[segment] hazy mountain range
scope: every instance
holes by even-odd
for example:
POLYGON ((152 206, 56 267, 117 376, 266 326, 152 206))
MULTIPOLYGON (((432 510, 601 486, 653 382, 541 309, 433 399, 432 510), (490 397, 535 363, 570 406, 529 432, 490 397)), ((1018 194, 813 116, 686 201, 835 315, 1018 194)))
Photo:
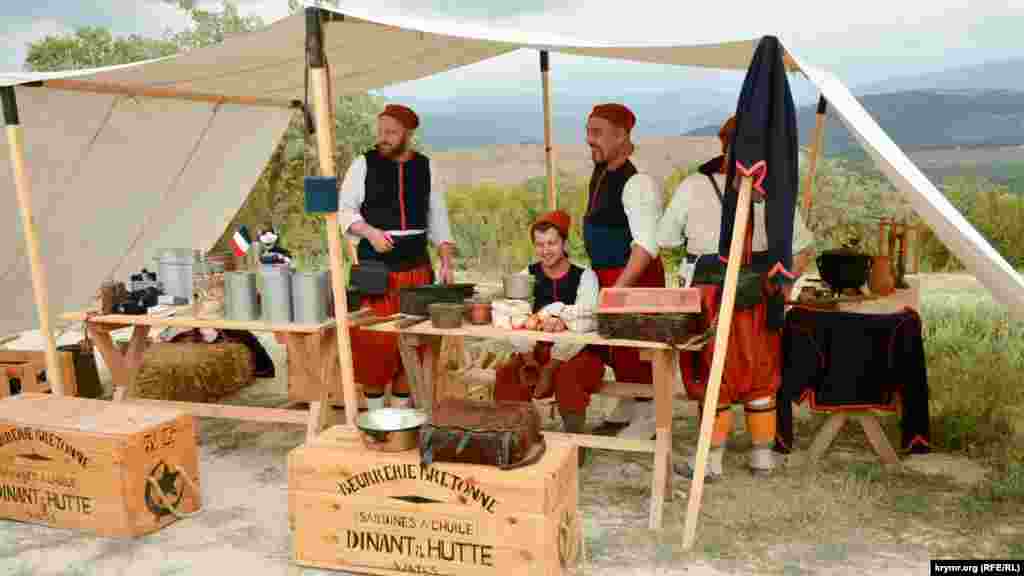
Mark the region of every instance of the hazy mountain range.
MULTIPOLYGON (((902 77, 851 88, 866 108, 898 145, 912 149, 957 146, 1024 144, 1024 60, 1011 60, 909 77, 902 77)), ((594 103, 612 98, 628 104, 638 116, 637 132, 640 137, 715 134, 721 121, 735 109, 736 92, 696 87, 691 90, 631 91, 627 86, 610 96, 559 90, 552 94, 552 119, 554 139, 557 144, 582 143, 584 121, 594 103)), ((416 108, 425 119, 421 137, 426 147, 436 151, 504 144, 543 143, 543 108, 539 88, 501 97, 470 96, 448 100, 402 99, 416 108)), ((831 117, 826 131, 827 153, 835 154, 857 147, 836 117, 831 117)), ((814 125, 814 107, 810 104, 800 109, 798 120, 804 143, 814 125)))

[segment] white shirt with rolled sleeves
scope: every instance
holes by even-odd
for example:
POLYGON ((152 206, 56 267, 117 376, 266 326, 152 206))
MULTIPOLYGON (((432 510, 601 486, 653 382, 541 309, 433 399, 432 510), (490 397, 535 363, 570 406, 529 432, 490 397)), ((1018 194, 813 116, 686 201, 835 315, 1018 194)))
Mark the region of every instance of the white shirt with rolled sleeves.
MULTIPOLYGON (((365 196, 366 160, 364 155, 359 155, 351 164, 346 174, 339 191, 339 224, 350 241, 358 241, 357 237, 347 233, 351 225, 364 220, 360 212, 365 196)), ((444 243, 453 243, 445 192, 440 185, 437 168, 431 160, 431 190, 428 209, 428 238, 436 247, 444 243)), ((401 231, 385 230, 385 232, 404 233, 401 231)))
MULTIPOLYGON (((596 274, 590 268, 585 268, 578 287, 575 303, 570 305, 559 302, 551 303, 540 310, 539 314, 560 318, 566 325, 569 331, 580 333, 596 331, 596 312, 598 304, 599 286, 596 274)), ((570 360, 580 352, 587 345, 574 342, 555 342, 550 353, 553 359, 564 361, 570 360)), ((535 339, 523 335, 510 338, 511 343, 516 352, 523 354, 531 353, 536 343, 535 339)), ((529 274, 528 268, 520 273, 529 274)))
POLYGON ((657 239, 657 229, 662 210, 662 204, 659 186, 632 156, 630 159, 637 171, 626 183, 623 192, 623 204, 633 239, 633 244, 638 245, 645 250, 652 259, 658 257, 659 247, 657 239))
MULTIPOLYGON (((689 255, 698 256, 718 253, 721 218, 721 205, 707 176, 700 173, 694 173, 683 180, 677 188, 657 227, 657 241, 661 248, 675 248, 686 242, 686 251, 689 255)), ((754 223, 752 248, 754 252, 767 250, 767 237, 765 219, 765 203, 754 203, 753 217, 754 223)), ((799 253, 812 245, 814 239, 797 209, 794 216, 793 243, 793 254, 799 253)), ((725 174, 713 174, 720 190, 725 190, 725 174)))

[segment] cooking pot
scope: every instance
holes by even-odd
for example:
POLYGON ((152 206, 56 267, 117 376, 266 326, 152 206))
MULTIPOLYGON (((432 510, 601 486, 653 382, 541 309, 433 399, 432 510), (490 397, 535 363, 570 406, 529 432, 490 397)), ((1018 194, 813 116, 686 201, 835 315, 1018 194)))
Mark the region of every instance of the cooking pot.
POLYGON ((422 410, 409 408, 383 408, 360 413, 356 423, 364 444, 368 449, 386 452, 399 452, 413 449, 417 447, 420 427, 428 421, 426 413, 422 410))
POLYGON ((519 300, 526 300, 531 298, 533 294, 533 287, 534 279, 532 275, 528 274, 510 274, 503 277, 504 296, 508 299, 519 300))
POLYGON ((428 307, 431 320, 433 327, 441 329, 455 329, 461 327, 466 308, 462 304, 444 303, 433 303, 428 307))
POLYGON ((835 292, 841 292, 847 289, 858 289, 867 282, 871 266, 871 257, 865 254, 855 252, 848 250, 830 250, 820 254, 816 261, 821 278, 835 292))

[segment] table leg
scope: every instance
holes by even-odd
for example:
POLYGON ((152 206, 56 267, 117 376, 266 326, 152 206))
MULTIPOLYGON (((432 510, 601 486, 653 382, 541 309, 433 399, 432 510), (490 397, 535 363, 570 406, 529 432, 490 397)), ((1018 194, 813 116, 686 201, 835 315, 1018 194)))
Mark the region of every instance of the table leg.
POLYGON ((815 437, 809 450, 808 457, 808 463, 818 462, 832 442, 839 431, 845 424, 847 420, 847 414, 840 412, 832 414, 818 432, 815 437))
POLYGON ((100 327, 87 323, 87 330, 111 372, 111 377, 114 390, 113 400, 118 402, 127 397, 133 397, 135 392, 134 387, 135 378, 140 368, 147 343, 147 338, 150 327, 143 325, 137 325, 133 327, 132 335, 126 351, 122 353, 114 344, 108 329, 100 327))
POLYGON ((427 413, 431 415, 433 406, 436 406, 439 399, 439 395, 442 390, 439 386, 435 386, 435 382, 443 382, 443 378, 439 378, 439 372, 446 369, 441 360, 440 356, 441 348, 441 337, 424 337, 423 342, 427 349, 423 357, 423 363, 421 373, 421 387, 424 396, 428 401, 432 409, 427 413))
POLYGON ((871 414, 862 414, 857 417, 871 445, 884 464, 888 466, 899 465, 899 459, 897 454, 888 439, 880 424, 875 416, 871 414))
POLYGON ((416 346, 419 341, 416 336, 408 335, 399 335, 398 339, 399 343, 399 350, 403 366, 415 406, 426 411, 429 416, 431 414, 429 402, 424 403, 425 397, 422 388, 422 370, 417 358, 416 350, 416 346))
POLYGON ((672 490, 670 485, 672 424, 673 405, 673 383, 675 374, 673 367, 675 352, 671 350, 659 350, 654 353, 653 364, 653 374, 655 398, 655 415, 656 433, 649 522, 649 529, 660 529, 662 525, 663 508, 666 495, 671 499, 672 490))

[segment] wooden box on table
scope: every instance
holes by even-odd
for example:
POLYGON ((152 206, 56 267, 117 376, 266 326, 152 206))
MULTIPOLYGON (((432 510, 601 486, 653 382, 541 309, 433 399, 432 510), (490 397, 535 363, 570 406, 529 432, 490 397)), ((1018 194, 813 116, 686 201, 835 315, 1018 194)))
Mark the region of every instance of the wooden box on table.
POLYGON ((197 510, 200 504, 198 489, 198 462, 194 418, 173 409, 139 406, 88 399, 26 393, 0 400, 0 517, 57 527, 77 529, 103 536, 132 537, 153 532, 175 521, 178 515, 197 510))
POLYGON ((505 472, 494 467, 440 462, 427 467, 421 466, 418 450, 390 453, 366 450, 354 429, 336 425, 312 442, 293 450, 289 456, 289 506, 295 564, 381 575, 418 574, 528 576, 561 576, 579 557, 581 531, 577 511, 577 448, 571 443, 546 437, 547 448, 540 462, 505 472))

